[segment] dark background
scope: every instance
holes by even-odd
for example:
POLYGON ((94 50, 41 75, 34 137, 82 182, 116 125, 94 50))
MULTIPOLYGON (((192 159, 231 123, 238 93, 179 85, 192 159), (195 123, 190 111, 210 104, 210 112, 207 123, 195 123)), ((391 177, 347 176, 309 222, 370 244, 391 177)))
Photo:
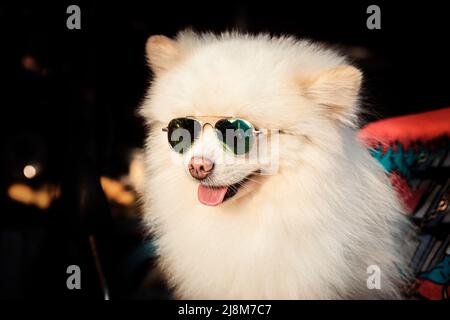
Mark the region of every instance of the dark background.
POLYGON ((117 177, 127 172, 131 149, 143 147, 144 127, 135 112, 142 98, 151 75, 145 65, 144 44, 150 34, 174 35, 181 29, 188 27, 201 31, 220 31, 232 29, 253 32, 287 33, 336 45, 352 57, 365 74, 364 97, 366 112, 363 116, 366 122, 386 117, 441 108, 450 106, 449 73, 449 13, 441 2, 416 3, 412 1, 391 3, 379 2, 340 3, 311 1, 242 3, 231 1, 178 3, 166 1, 157 4, 153 1, 106 3, 81 1, 54 3, 0 4, 0 193, 0 297, 102 297, 102 276, 92 259, 92 246, 88 240, 93 234, 96 238, 104 275, 107 279, 111 297, 161 297, 157 294, 142 292, 140 285, 153 265, 152 257, 132 267, 125 267, 131 252, 143 245, 146 239, 139 227, 139 219, 116 219, 99 183, 99 176, 117 177), (22 182, 34 187, 47 183, 61 186, 61 197, 46 210, 18 203, 8 198, 6 190, 13 182, 22 182), (65 286, 65 265, 78 264, 85 270, 81 292, 69 292, 65 286), (381 30, 367 30, 366 25, 366 7, 375 3, 381 7, 381 30), (66 7, 77 3, 81 9, 81 30, 67 30, 66 25, 66 7), (22 168, 31 161, 41 167, 39 177, 30 181, 23 178, 22 168), (35 62, 31 70, 24 67, 24 58, 31 58, 35 62))

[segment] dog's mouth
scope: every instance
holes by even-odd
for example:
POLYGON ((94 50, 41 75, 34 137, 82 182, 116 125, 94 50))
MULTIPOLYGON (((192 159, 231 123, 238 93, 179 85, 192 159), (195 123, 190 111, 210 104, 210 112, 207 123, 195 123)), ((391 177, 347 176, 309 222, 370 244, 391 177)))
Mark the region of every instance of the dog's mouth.
POLYGON ((243 186, 249 179, 250 175, 240 181, 234 184, 226 186, 209 186, 200 184, 198 188, 198 200, 203 204, 209 206, 217 206, 225 201, 229 200, 236 195, 239 190, 239 188, 243 186))

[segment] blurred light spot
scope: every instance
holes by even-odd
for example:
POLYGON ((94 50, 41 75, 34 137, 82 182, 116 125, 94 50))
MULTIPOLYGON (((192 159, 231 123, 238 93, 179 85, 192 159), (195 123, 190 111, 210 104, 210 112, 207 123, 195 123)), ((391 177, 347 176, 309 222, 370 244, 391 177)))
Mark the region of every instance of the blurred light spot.
POLYGON ((50 205, 54 198, 59 197, 60 191, 58 187, 46 185, 37 190, 35 190, 29 186, 22 184, 17 183, 13 184, 9 187, 7 192, 9 197, 13 200, 20 202, 27 205, 33 205, 38 207, 41 209, 47 209, 50 205))
POLYGON ((31 165, 26 165, 23 170, 23 173, 26 178, 31 179, 35 177, 37 172, 37 171, 35 167, 31 165))
POLYGON ((120 182, 116 180, 106 177, 102 176, 100 179, 101 185, 108 199, 112 200, 122 205, 130 205, 134 203, 136 199, 135 195, 131 192, 126 190, 125 189, 124 185, 120 182))
POLYGON ((26 55, 22 57, 22 67, 26 70, 34 72, 38 72, 40 69, 40 68, 35 58, 32 56, 28 54, 26 54, 26 55))

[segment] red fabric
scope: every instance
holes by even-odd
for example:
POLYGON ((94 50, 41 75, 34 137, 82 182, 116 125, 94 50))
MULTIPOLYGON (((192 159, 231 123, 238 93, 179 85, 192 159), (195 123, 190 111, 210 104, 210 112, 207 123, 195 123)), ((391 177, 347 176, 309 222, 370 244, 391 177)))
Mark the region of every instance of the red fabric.
POLYGON ((416 207, 421 198, 424 190, 420 189, 413 191, 408 184, 409 183, 395 172, 390 175, 390 180, 401 202, 404 206, 405 213, 411 214, 416 207))
POLYGON ((424 279, 419 279, 418 281, 419 283, 417 288, 417 292, 423 297, 430 300, 442 300, 444 296, 449 297, 449 293, 450 287, 447 287, 441 284, 438 284, 428 280, 424 279))
POLYGON ((418 140, 429 141, 434 139, 443 135, 450 135, 450 107, 432 111, 409 115, 390 118, 374 122, 367 125, 360 131, 359 136, 366 144, 371 145, 379 142, 384 143, 388 143, 396 140, 402 143, 405 147, 412 141, 418 140))

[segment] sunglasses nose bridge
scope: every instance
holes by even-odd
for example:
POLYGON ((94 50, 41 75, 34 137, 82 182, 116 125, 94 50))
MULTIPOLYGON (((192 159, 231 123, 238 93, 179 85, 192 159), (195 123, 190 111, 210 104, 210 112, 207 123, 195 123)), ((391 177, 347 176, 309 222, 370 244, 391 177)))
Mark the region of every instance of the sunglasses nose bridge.
POLYGON ((212 123, 206 122, 204 123, 203 123, 201 129, 201 140, 205 142, 212 143, 216 138, 217 140, 217 135, 216 131, 217 131, 212 123))
POLYGON ((201 138, 204 139, 205 137, 205 133, 209 131, 214 132, 215 130, 213 124, 209 122, 203 122, 201 126, 201 138))
POLYGON ((209 122, 204 122, 202 125, 202 130, 205 130, 207 126, 210 126, 212 130, 213 128, 214 130, 214 126, 209 122))

